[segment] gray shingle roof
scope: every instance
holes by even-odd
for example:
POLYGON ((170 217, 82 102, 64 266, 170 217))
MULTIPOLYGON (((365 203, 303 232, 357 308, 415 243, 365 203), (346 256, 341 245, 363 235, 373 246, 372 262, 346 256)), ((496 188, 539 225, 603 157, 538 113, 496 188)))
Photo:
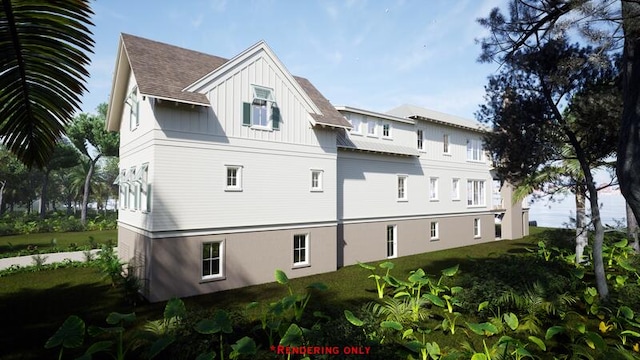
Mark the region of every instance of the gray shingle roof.
MULTIPOLYGON (((140 92, 142 94, 162 99, 206 106, 211 106, 205 94, 183 91, 185 88, 226 63, 227 59, 159 42, 127 34, 122 34, 122 41, 140 92)), ((350 124, 306 78, 293 77, 323 114, 311 114, 317 124, 327 126, 351 128, 350 124)))
POLYGON ((387 114, 399 117, 419 120, 423 120, 450 125, 471 130, 483 132, 487 130, 478 123, 467 119, 444 113, 411 105, 404 104, 388 111, 387 114))

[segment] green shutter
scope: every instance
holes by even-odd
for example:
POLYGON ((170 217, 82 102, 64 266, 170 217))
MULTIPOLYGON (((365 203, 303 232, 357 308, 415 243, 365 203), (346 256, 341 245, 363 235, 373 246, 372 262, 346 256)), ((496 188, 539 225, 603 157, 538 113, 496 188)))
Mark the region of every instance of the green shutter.
POLYGON ((280 118, 280 111, 278 107, 274 106, 272 108, 272 129, 277 130, 279 130, 280 118))
POLYGON ((244 102, 243 105, 243 121, 242 125, 245 126, 251 126, 251 104, 249 103, 244 102))

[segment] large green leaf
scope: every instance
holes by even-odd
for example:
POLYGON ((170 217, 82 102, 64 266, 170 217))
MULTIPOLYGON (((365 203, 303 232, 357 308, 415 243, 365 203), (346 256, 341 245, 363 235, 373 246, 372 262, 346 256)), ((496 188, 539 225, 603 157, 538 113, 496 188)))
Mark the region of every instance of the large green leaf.
POLYGON ((168 301, 165 307, 164 314, 164 319, 168 320, 174 318, 184 318, 186 315, 186 308, 184 303, 181 299, 177 298, 173 298, 168 301))
POLYGON ((148 350, 147 357, 150 359, 152 359, 159 354, 170 345, 175 341, 175 337, 171 335, 165 335, 155 340, 150 346, 148 350))
POLYGON ((280 345, 287 346, 291 346, 293 347, 302 345, 302 331, 299 326, 295 324, 291 324, 285 333, 282 337, 280 341, 280 345))
POLYGON ((280 283, 278 284, 287 285, 289 282, 289 280, 285 272, 279 269, 276 269, 274 273, 274 275, 276 282, 280 283))
POLYGON ((348 310, 344 310, 344 314, 346 319, 352 324, 359 327, 364 325, 364 322, 355 316, 352 312, 348 310))
POLYGON ((230 359, 235 359, 243 355, 254 355, 257 351, 257 347, 255 342, 251 337, 245 336, 237 341, 236 343, 231 345, 233 351, 232 351, 230 355, 230 359))
POLYGON ((114 325, 122 323, 125 324, 133 323, 136 319, 136 317, 135 313, 130 313, 124 314, 116 312, 111 312, 107 317, 106 322, 111 325, 114 325))
POLYGON ((45 344, 45 348, 49 349, 60 346, 67 348, 76 348, 81 346, 84 340, 85 328, 85 324, 82 319, 75 315, 71 315, 66 319, 53 336, 49 338, 45 344))
POLYGON ((372 271, 376 269, 374 266, 370 265, 369 265, 365 263, 358 262, 358 265, 363 268, 369 270, 371 270, 372 271))
POLYGON ((519 325, 519 321, 517 316, 513 313, 510 312, 508 313, 503 314, 503 318, 505 322, 510 329, 515 331, 518 327, 519 325))
POLYGON ((445 303, 444 300, 436 295, 429 293, 427 293, 422 295, 422 297, 428 300, 435 305, 439 307, 445 307, 445 303))
POLYGON ((459 267, 459 265, 455 265, 455 266, 442 270, 442 275, 449 277, 451 277, 458 273, 459 267))
POLYGON ((399 322, 393 321, 382 321, 380 325, 383 328, 387 328, 394 329, 398 331, 400 331, 402 330, 402 326, 399 322))
POLYGON ((74 113, 79 109, 80 97, 86 89, 84 83, 89 74, 86 68, 90 61, 88 55, 92 50, 93 41, 88 27, 93 25, 90 20, 92 13, 89 0, 69 1, 3 0, 0 10, 0 51, 0 137, 3 144, 23 162, 28 165, 44 166, 52 154, 57 140, 61 139, 65 128, 74 113))
POLYGON ((232 333, 232 329, 231 320, 228 313, 225 310, 217 309, 212 318, 208 319, 204 319, 198 322, 195 326, 196 331, 202 334, 215 334, 221 332, 228 334, 232 333))
POLYGON ((470 330, 479 335, 491 336, 497 334, 498 330, 495 325, 494 325, 490 323, 487 322, 483 323, 466 323, 470 330))
POLYGON ((548 340, 555 336, 556 335, 565 331, 565 328, 562 326, 553 326, 549 328, 548 328, 545 335, 545 339, 548 340))
POLYGON ((530 341, 538 346, 541 350, 546 351, 546 345, 543 340, 535 336, 528 336, 529 341, 530 341))

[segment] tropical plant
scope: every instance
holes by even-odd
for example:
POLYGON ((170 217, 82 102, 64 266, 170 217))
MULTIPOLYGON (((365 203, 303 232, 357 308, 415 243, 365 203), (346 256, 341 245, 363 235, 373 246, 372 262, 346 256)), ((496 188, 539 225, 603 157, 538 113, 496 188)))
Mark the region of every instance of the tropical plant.
POLYGON ((384 290, 386 286, 387 281, 389 278, 389 274, 390 270, 394 268, 394 263, 387 261, 380 264, 379 263, 379 267, 386 270, 385 275, 378 275, 376 272, 376 267, 374 266, 359 262, 358 263, 359 266, 370 271, 371 273, 368 278, 374 279, 376 286, 378 297, 381 300, 384 296, 384 290))
POLYGON ((313 283, 307 286, 307 292, 303 294, 295 293, 287 276, 282 270, 276 268, 274 275, 276 282, 287 287, 289 295, 280 300, 283 310, 293 309, 294 320, 300 321, 311 298, 311 290, 314 289, 319 291, 323 291, 327 290, 327 286, 322 283, 313 283))
POLYGON ((89 1, 55 2, 41 2, 34 4, 16 0, 3 0, 0 10, 0 60, 0 86, 2 90, 0 112, 0 138, 3 144, 25 164, 41 166, 45 165, 69 120, 79 107, 79 98, 85 90, 84 83, 89 74, 86 68, 89 63, 88 53, 92 51, 93 43, 90 29, 92 12, 89 1))

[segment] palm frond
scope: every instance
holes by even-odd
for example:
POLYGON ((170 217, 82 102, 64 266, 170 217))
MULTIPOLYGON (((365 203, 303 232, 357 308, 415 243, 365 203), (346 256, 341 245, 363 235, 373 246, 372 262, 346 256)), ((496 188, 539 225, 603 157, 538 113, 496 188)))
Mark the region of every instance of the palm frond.
POLYGON ((88 0, 39 1, 35 0, 2 0, 0 11, 0 95, 0 138, 3 144, 26 165, 43 167, 75 111, 79 109, 80 97, 86 89, 84 83, 88 73, 86 67, 89 63, 88 53, 92 51, 93 41, 88 27, 93 25, 90 20, 92 13, 88 0))

